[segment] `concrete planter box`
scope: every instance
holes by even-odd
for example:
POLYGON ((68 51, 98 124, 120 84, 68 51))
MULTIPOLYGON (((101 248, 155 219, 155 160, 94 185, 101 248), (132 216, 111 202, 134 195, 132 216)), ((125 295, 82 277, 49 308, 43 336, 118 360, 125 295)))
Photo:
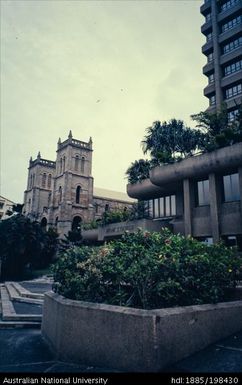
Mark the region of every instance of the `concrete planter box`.
POLYGON ((57 354, 57 358, 66 361, 82 363, 103 367, 108 367, 127 372, 159 372, 165 367, 201 349, 218 340, 242 329, 242 301, 238 301, 208 305, 182 307, 154 310, 144 310, 70 300, 51 292, 45 295, 42 328, 42 334, 57 354))

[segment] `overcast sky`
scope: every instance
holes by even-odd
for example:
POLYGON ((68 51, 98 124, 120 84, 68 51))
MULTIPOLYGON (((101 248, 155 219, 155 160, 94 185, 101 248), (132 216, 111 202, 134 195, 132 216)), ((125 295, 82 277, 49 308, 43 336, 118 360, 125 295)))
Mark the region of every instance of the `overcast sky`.
POLYGON ((66 140, 70 128, 75 139, 87 141, 91 135, 93 139, 93 173, 95 186, 120 191, 126 191, 125 171, 132 161, 143 157, 140 144, 146 129, 155 120, 167 120, 174 117, 182 119, 193 127, 189 116, 208 107, 202 92, 207 80, 202 74, 202 67, 205 63, 205 58, 200 51, 205 39, 199 30, 204 19, 200 14, 201 1, 194 0, 142 1, 116 1, 27 0, 5 1, 1 0, 1 189, 0 194, 16 202, 22 202, 27 180, 27 169, 30 156, 36 157, 38 150, 45 159, 55 160, 57 139, 66 140))

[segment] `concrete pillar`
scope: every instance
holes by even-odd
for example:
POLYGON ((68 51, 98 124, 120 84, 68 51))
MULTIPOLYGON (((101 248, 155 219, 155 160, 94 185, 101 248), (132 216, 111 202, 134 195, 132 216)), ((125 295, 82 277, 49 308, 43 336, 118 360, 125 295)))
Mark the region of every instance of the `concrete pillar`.
POLYGON ((222 76, 220 62, 220 48, 218 40, 219 34, 219 28, 217 19, 218 13, 217 6, 218 8, 217 1, 218 0, 212 0, 211 4, 212 16, 212 23, 213 43, 214 65, 215 88, 216 102, 217 109, 218 108, 220 108, 223 100, 223 98, 221 86, 221 80, 222 76))
POLYGON ((212 235, 214 243, 218 242, 220 238, 219 225, 219 209, 218 204, 219 200, 218 193, 218 188, 215 174, 211 173, 213 174, 209 174, 209 186, 210 206, 210 217, 211 223, 212 235))
POLYGON ((189 179, 185 179, 184 181, 183 179, 183 184, 184 204, 184 226, 185 234, 186 236, 191 235, 192 235, 192 214, 191 195, 190 181, 189 179))
POLYGON ((242 168, 241 166, 238 170, 239 176, 239 185, 240 199, 240 203, 241 219, 241 223, 242 221, 242 168))

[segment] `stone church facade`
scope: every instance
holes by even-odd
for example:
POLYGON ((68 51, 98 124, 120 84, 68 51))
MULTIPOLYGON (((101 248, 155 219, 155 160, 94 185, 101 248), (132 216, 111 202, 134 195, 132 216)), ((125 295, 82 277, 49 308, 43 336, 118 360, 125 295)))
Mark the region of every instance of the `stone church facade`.
POLYGON ((66 234, 72 229, 79 227, 81 223, 87 223, 95 219, 100 219, 104 211, 128 208, 134 203, 126 194, 112 192, 107 190, 98 189, 94 190, 92 172, 92 139, 90 138, 89 142, 84 142, 73 138, 70 130, 68 139, 63 142, 59 139, 57 146, 57 156, 55 161, 43 159, 39 153, 34 161, 31 156, 29 163, 27 187, 24 193, 24 204, 23 213, 33 220, 38 220, 44 227, 55 227, 60 235, 66 234), (102 190, 102 194, 98 194, 98 190, 102 190))

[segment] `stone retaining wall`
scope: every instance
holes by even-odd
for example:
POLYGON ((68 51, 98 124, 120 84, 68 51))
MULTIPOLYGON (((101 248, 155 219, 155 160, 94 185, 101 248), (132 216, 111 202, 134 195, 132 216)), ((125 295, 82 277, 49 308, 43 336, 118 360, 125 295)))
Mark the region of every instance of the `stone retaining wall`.
POLYGON ((144 310, 108 305, 69 300, 54 293, 47 293, 45 297, 43 314, 42 333, 56 353, 58 359, 79 363, 88 364, 92 366, 107 367, 128 372, 155 372, 160 371, 165 367, 201 349, 218 340, 242 329, 242 301, 238 301, 208 305, 182 307, 154 310, 144 310))

